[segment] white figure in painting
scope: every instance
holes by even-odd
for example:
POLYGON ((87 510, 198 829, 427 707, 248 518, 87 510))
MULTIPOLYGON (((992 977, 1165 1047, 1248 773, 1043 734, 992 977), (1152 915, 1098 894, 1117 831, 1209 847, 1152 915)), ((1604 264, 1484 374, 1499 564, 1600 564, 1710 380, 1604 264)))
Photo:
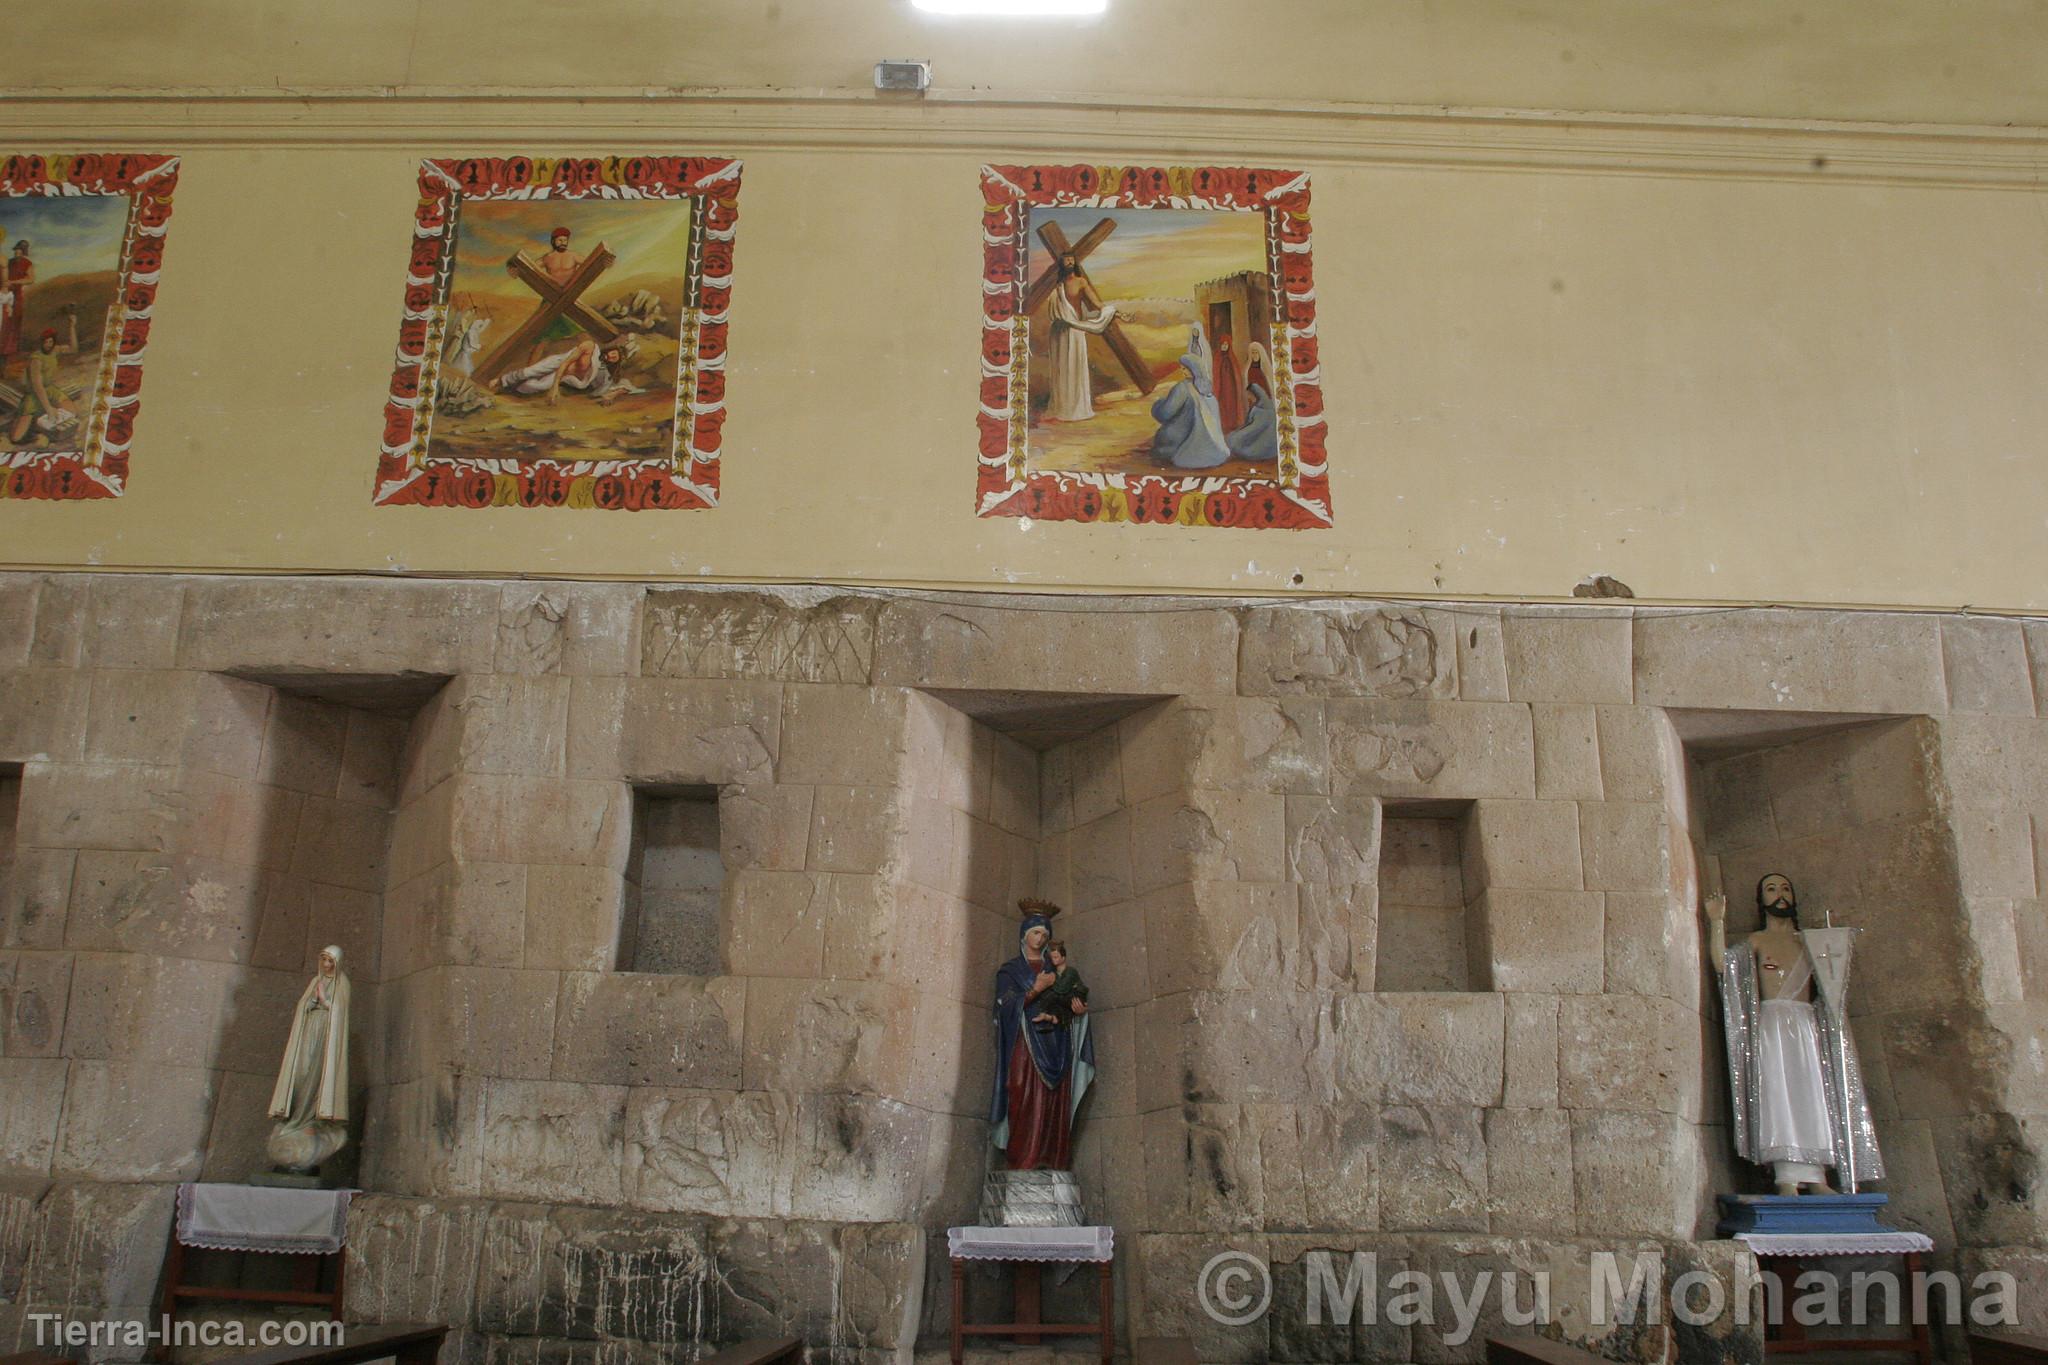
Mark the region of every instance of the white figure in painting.
POLYGON ((1082 421, 1094 417, 1087 338, 1105 333, 1116 320, 1116 308, 1097 299, 1080 271, 1077 258, 1070 253, 1060 257, 1060 279, 1051 296, 1051 326, 1050 333, 1052 396, 1045 417, 1061 421, 1082 421))
POLYGON ((344 1145, 347 1140, 350 984, 341 970, 342 949, 329 945, 320 954, 317 972, 297 1004, 268 1115, 277 1121, 267 1145, 268 1154, 281 1168, 299 1174, 311 1173, 344 1145))

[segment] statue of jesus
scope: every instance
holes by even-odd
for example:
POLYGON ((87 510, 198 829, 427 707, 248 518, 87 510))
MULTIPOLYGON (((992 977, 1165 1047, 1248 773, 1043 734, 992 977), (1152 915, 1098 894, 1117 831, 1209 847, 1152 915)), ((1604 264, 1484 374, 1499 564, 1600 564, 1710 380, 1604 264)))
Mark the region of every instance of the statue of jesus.
POLYGON ((1844 1018, 1814 1002, 1814 965, 1798 925, 1796 893, 1789 878, 1776 872, 1760 879, 1756 893, 1761 929, 1731 949, 1725 937, 1726 896, 1717 894, 1706 899, 1710 946, 1722 995, 1737 1149, 1745 1159, 1770 1167, 1777 1194, 1827 1193, 1823 1168, 1843 1166, 1851 1156, 1857 1180, 1881 1179, 1883 1168, 1854 1045, 1844 1018))

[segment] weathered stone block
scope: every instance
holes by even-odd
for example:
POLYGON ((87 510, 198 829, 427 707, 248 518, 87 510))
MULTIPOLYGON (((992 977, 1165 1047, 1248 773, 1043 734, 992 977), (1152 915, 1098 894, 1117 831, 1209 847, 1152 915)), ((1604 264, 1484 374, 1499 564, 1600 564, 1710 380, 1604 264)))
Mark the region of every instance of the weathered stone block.
POLYGON ((1297 887, 1301 922, 1300 933, 1301 951, 1297 977, 1298 987, 1310 990, 1344 990, 1369 988, 1375 980, 1380 917, 1378 893, 1372 884, 1332 884, 1306 883, 1297 887))
POLYGON ((441 1051, 447 1065, 456 1072, 493 1077, 544 1080, 550 1076, 556 1046, 557 994, 560 974, 550 971, 516 971, 490 968, 448 967, 435 970, 440 979, 441 1051))
POLYGON ((229 1072, 222 1075, 200 1176, 200 1180, 239 1183, 275 1167, 266 1150, 266 1142, 275 1122, 267 1113, 276 1079, 276 1075, 229 1072))
POLYGON ((52 1058, 60 1055, 72 974, 72 956, 68 953, 0 951, 0 1058, 52 1058))
POLYGON ((41 579, 23 574, 0 574, 0 669, 19 669, 27 666, 33 637, 36 599, 41 579))
POLYGON ((188 1066, 80 1061, 71 1063, 54 1171, 58 1175, 121 1181, 177 1181, 198 1178, 216 1086, 216 1073, 188 1066))
POLYGON ((741 1077, 740 1039, 748 992, 755 984, 729 978, 710 979, 632 974, 569 973, 564 975, 558 1018, 554 1075, 559 1079, 623 1085, 738 1089, 741 1077))
POLYGON ((0 675, 0 752, 11 761, 74 760, 82 756, 89 704, 89 676, 81 672, 46 670, 14 670, 0 675))
MULTIPOLYGON (((1200 882, 1149 894, 1143 901, 1145 969, 1151 989, 1160 993, 1184 990, 1291 990, 1296 984, 1300 946, 1296 887, 1281 883, 1200 882)), ((1108 950, 1116 940, 1115 928, 1100 946, 1108 950)), ((1117 924, 1124 937, 1130 936, 1129 925, 1117 924)))
POLYGON ((164 1232, 171 1221, 175 1190, 172 1185, 60 1180, 41 1193, 33 1213, 34 1248, 23 1267, 19 1293, 21 1302, 78 1316, 148 1320, 154 1308, 154 1289, 162 1261, 164 1232))
MULTIPOLYGON (((311 882, 344 887, 371 894, 382 890, 387 880, 386 854, 391 834, 391 815, 378 809, 324 798, 305 798, 290 862, 292 874, 311 882)), ((253 849, 250 839, 238 835, 232 843, 224 838, 221 856, 234 861, 238 848, 259 866, 273 866, 263 860, 263 836, 257 835, 253 849)))
POLYGON ((1070 810, 1063 827, 1077 827, 1132 804, 1132 781, 1123 774, 1123 726, 1096 731, 1054 751, 1066 760, 1061 770, 1070 785, 1070 796, 1063 802, 1070 810))
POLYGON ((1133 829, 1133 889, 1140 893, 1189 880, 1238 881, 1280 881, 1285 879, 1285 800, 1282 796, 1247 792, 1195 791, 1153 799, 1135 810, 1133 829))
POLYGON ((846 787, 823 786, 816 788, 812 806, 813 816, 806 866, 815 871, 873 874, 889 872, 900 855, 904 840, 905 794, 893 786, 846 787))
POLYGON ((1623 995, 1564 995, 1559 1000, 1558 1031, 1561 1106, 1570 1109, 1675 1113, 1698 1119, 1697 1079, 1702 1073, 1702 1016, 1667 1000, 1623 995))
POLYGON ((1580 1235, 1589 1237, 1644 1236, 1679 1238, 1690 1237, 1694 1222, 1692 1125, 1676 1115, 1578 1110, 1571 1113, 1575 1187, 1580 1235))
POLYGON ((1383 993, 1373 998, 1340 998, 1333 1009, 1332 1026, 1337 1036, 1338 1094, 1361 1098, 1380 1097, 1386 1104, 1434 1107, 1499 1105, 1503 1086, 1503 996, 1493 993, 1383 993))
POLYGON ((1203 1311, 1193 1287, 1211 1259, 1227 1251, 1236 1252, 1258 1265, 1271 1265, 1269 1238, 1255 1233, 1176 1233, 1146 1232, 1133 1239, 1138 1282, 1146 1291, 1136 1303, 1139 1312, 1131 1328, 1132 1335, 1181 1337, 1192 1341, 1198 1360, 1226 1365, 1266 1365, 1271 1360, 1269 1329, 1264 1319, 1241 1325, 1224 1325, 1203 1311))
POLYGON ((1586 889, 1593 890, 1639 891, 1667 888, 1670 883, 1669 855, 1666 842, 1666 813, 1661 803, 1607 801, 1582 803, 1578 812, 1583 845, 1586 889))
POLYGON ((1378 802, 1361 798, 1332 799, 1318 795, 1288 796, 1284 808, 1287 877, 1296 882, 1344 885, 1373 883, 1380 863, 1381 814, 1378 802))
POLYGON ((1484 945, 1473 945, 1475 968, 1483 964, 1492 989, 1499 991, 1528 991, 1598 993, 1604 974, 1603 930, 1604 908, 1600 895, 1592 892, 1530 891, 1496 888, 1485 893, 1472 907, 1476 922, 1484 926, 1484 945))
POLYGON ((1604 800, 1659 801, 1684 788, 1685 769, 1682 745, 1670 720, 1664 713, 1646 706, 1598 706, 1595 711, 1604 800))
POLYGON ((5 870, 0 872, 0 946, 15 948, 55 948, 63 945, 74 870, 78 856, 75 850, 19 847, 5 870))
POLYGON ((1486 1231, 1489 1205, 1486 1144, 1478 1110, 1463 1107, 1443 1108, 1388 1106, 1381 1111, 1381 1226, 1389 1231, 1486 1231))
POLYGON ((1235 693, 1238 631, 1234 614, 1225 609, 1138 615, 1069 610, 1021 611, 953 603, 892 601, 883 609, 878 626, 873 680, 879 686, 1011 690, 1020 678, 1031 678, 1035 689, 1051 692, 1148 694, 1235 693))
POLYGON ((898 783, 906 750, 905 697, 902 691, 818 684, 788 686, 783 704, 780 757, 777 761, 777 780, 794 783, 891 786, 898 783))
POLYGON ((1606 892, 1604 945, 1605 963, 1604 989, 1608 992, 1671 999, 1687 1008, 1697 1008, 1701 989, 1698 983, 1701 949, 1693 922, 1697 914, 1665 892, 1606 892))
POLYGON ((84 663, 102 669, 159 669, 173 666, 183 601, 184 582, 135 573, 88 579, 82 655, 84 663))
POLYGON ((643 588, 636 584, 561 583, 509 583, 502 587, 498 608, 495 667, 499 674, 552 674, 614 676, 634 673, 640 657, 639 636, 643 588))
POLYGON ((1517 992, 1505 995, 1505 1050, 1502 1104, 1515 1107, 1548 1108, 1557 1106, 1559 1091, 1558 1014, 1560 997, 1554 994, 1517 992))
POLYGON ((1983 1112, 1933 1120, 1931 1128, 1936 1155, 1959 1242, 1965 1246, 2016 1245, 2042 1218, 2038 1149, 2024 1119, 2009 1113, 1983 1112))
POLYGON ((1537 702, 1625 703, 1633 701, 1631 670, 1632 617, 1628 609, 1584 610, 1528 608, 1504 610, 1501 621, 1509 694, 1511 700, 1537 702))
POLYGON ((504 863, 545 862, 624 869, 630 844, 632 817, 630 789, 621 783, 499 776, 460 776, 450 780, 453 787, 452 846, 459 857, 504 863))
POLYGON ((1450 614, 1431 610, 1319 605, 1312 607, 1286 605, 1244 611, 1239 652, 1239 686, 1246 696, 1305 695, 1321 696, 1456 697, 1459 653, 1450 614))
POLYGON ((549 864, 522 868, 526 900, 523 921, 524 948, 521 966, 577 972, 602 971, 611 965, 618 949, 619 919, 624 888, 622 875, 609 869, 549 864))
POLYGON ((1461 823, 1463 894, 1470 899, 1492 887, 1538 890, 1579 890, 1585 883, 1580 854, 1580 809, 1574 802, 1483 800, 1473 803, 1470 816, 1461 823))
POLYGON ((732 784, 721 789, 719 800, 721 860, 728 873, 749 867, 767 870, 795 870, 804 867, 813 821, 814 788, 764 782, 732 784))
POLYGON ((727 970, 737 976, 814 978, 823 974, 827 902, 819 876, 801 872, 771 872, 747 870, 732 876, 722 911, 724 921, 722 951, 727 970))
POLYGON ((56 1150, 61 1116, 65 1100, 68 1063, 59 1057, 7 1057, 0 1060, 0 1176, 41 1176, 49 1174, 56 1150))
POLYGON ((467 1324, 475 1320, 475 1304, 485 1229, 491 1206, 476 1202, 422 1199, 376 1193, 360 1193, 350 1203, 347 1236, 349 1311, 351 1321, 376 1324, 428 1321, 467 1324))
POLYGON ((1133 898, 1133 820, 1131 811, 1119 809, 1075 828, 1067 843, 1072 863, 1070 887, 1071 909, 1082 913, 1100 907, 1125 903, 1133 898))
POLYGON ((1603 796, 1596 710, 1592 706, 1565 704, 1535 704, 1531 705, 1536 771, 1536 793, 1539 798, 1553 800, 1600 800, 1603 796))
POLYGON ((1956 811, 1951 816, 1960 888, 1965 895, 2032 900, 2037 894, 2034 841, 2031 821, 2025 811, 2009 808, 1978 806, 1956 811))
POLYGON ((266 784, 318 797, 336 796, 350 715, 348 710, 326 702, 279 693, 272 698, 256 777, 266 784))
POLYGON ((85 756, 89 761, 168 765, 176 762, 184 751, 198 686, 198 675, 171 671, 107 671, 95 675, 88 715, 85 756))
POLYGON ((2029 666, 2026 636, 2021 622, 1996 618, 1952 615, 1940 618, 1943 673, 1947 687, 1949 710, 1956 712, 2029 716, 2035 714, 2035 689, 2029 666))
POLYGON ((1661 610, 1637 612, 1634 635, 1635 700, 1643 706, 1850 712, 1885 714, 1942 713, 1948 706, 1942 671, 1941 623, 1937 618, 1893 613, 1768 610, 1734 613, 1661 610))
POLYGON ((641 671, 650 676, 712 678, 757 678, 799 682, 865 684, 871 681, 876 618, 884 605, 880 599, 848 595, 804 603, 793 595, 721 591, 653 590, 646 596, 641 671))
POLYGON ((899 1095, 906 1076, 913 1016, 902 1007, 897 992, 878 982, 755 979, 746 983, 743 1088, 801 1092, 848 1092, 899 1095))
POLYGON ((54 574, 41 577, 36 598, 36 615, 28 662, 33 666, 49 668, 78 668, 82 662, 82 650, 90 598, 90 579, 82 575, 54 574))
POLYGON ((1338 699, 1327 702, 1332 765, 1332 791, 1338 795, 1453 798, 1534 796, 1533 738, 1528 707, 1516 704, 1338 699))
MULTIPOLYGON (((1151 937, 1146 922, 1156 912, 1163 923, 1178 922, 1194 898, 1193 887, 1165 888, 1131 906, 1096 914, 1081 914, 1059 920, 1059 932, 1089 982, 1091 1009, 1115 1009, 1133 1005, 1169 988, 1164 981, 1155 981, 1150 962, 1151 937)), ((987 989, 979 972, 967 976, 968 988, 978 993, 987 989)))
MULTIPOLYGON (((635 679, 624 684, 616 770, 635 782, 714 783, 770 781, 782 738, 784 702, 780 683, 635 679)), ((600 771, 607 755, 601 700, 607 689, 578 682, 572 697, 572 712, 579 706, 597 711, 583 720, 571 739, 572 771, 600 771)), ((854 779, 784 778, 793 781, 839 780, 851 782, 885 780, 873 777, 854 779)))
POLYGON ((500 587, 496 584, 328 578, 280 581, 261 579, 195 580, 188 585, 177 662, 180 667, 208 671, 401 675, 489 673, 494 663, 500 587))
POLYGON ((350 709, 337 790, 339 800, 390 810, 397 804, 400 766, 409 728, 405 720, 350 709))
POLYGON ((1039 794, 1039 757, 1036 751, 1004 735, 994 735, 991 750, 992 760, 989 819, 998 827, 1028 839, 1037 839, 1040 834, 1039 794))
POLYGON ((564 774, 572 680, 560 677, 496 676, 456 679, 448 688, 447 704, 454 713, 459 746, 454 764, 462 772, 553 777, 564 774))
POLYGON ((485 1082, 480 1191, 489 1196, 610 1204, 621 1203, 625 1088, 601 1084, 505 1079, 485 1082))

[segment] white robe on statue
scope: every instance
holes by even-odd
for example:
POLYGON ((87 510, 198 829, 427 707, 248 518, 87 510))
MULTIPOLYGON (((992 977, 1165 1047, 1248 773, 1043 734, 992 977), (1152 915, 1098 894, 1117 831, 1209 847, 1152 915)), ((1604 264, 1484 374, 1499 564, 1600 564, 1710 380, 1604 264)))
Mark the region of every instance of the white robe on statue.
POLYGON ((1103 334, 1116 318, 1115 306, 1105 304, 1098 312, 1086 313, 1068 296, 1063 285, 1054 289, 1051 296, 1051 326, 1052 398, 1046 417, 1063 421, 1087 420, 1094 416, 1088 353, 1088 336, 1103 334))

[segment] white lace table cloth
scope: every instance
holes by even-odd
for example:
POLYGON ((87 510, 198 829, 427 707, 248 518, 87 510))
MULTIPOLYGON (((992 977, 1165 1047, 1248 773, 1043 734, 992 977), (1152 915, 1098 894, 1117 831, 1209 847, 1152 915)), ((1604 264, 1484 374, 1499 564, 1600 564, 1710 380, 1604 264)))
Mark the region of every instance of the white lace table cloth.
POLYGON ((289 1188, 217 1183, 185 1183, 178 1188, 176 1234, 179 1243, 196 1248, 328 1255, 343 1249, 347 1214, 353 1191, 289 1188))
POLYGON ((1933 1248, 1932 1238, 1924 1234, 1907 1230, 1859 1233, 1739 1234, 1735 1239, 1743 1242, 1753 1253, 1764 1256, 1894 1254, 1927 1251, 1933 1248))
POLYGON ((992 1227, 968 1226, 948 1228, 948 1249, 950 1258, 1016 1261, 1109 1262, 1113 1257, 1113 1228, 1106 1226, 1057 1227, 992 1227))

